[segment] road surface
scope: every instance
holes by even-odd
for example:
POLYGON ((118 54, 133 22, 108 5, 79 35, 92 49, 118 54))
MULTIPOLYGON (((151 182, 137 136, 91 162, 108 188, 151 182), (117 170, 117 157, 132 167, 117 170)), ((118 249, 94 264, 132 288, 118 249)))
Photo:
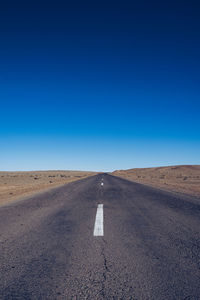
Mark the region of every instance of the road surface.
POLYGON ((32 197, 30 199, 0 208, 0 300, 18 299, 34 300, 61 299, 89 299, 93 300, 104 299, 149 300, 200 299, 200 199, 185 196, 166 192, 105 174, 99 174, 32 197))

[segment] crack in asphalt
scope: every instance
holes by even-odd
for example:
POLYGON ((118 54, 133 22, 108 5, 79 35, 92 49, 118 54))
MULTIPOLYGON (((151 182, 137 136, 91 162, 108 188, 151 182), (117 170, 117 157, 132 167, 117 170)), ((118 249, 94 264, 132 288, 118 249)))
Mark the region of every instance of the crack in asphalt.
POLYGON ((103 277, 102 283, 101 294, 104 298, 105 296, 105 283, 107 279, 107 274, 109 271, 108 265, 107 263, 107 259, 105 253, 105 246, 103 246, 107 244, 107 243, 104 239, 103 237, 102 240, 104 244, 102 247, 101 254, 101 255, 103 259, 104 268, 103 277))

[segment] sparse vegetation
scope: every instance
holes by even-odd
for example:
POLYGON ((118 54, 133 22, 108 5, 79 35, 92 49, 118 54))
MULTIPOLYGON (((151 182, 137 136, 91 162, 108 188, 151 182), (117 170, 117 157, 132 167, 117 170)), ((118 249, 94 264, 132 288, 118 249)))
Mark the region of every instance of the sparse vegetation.
POLYGON ((68 183, 75 180, 76 180, 96 174, 92 172, 70 171, 41 171, 33 172, 0 172, 0 205, 6 203, 10 202, 23 196, 31 195, 36 192, 68 183), (53 178, 53 180, 49 179, 53 178))

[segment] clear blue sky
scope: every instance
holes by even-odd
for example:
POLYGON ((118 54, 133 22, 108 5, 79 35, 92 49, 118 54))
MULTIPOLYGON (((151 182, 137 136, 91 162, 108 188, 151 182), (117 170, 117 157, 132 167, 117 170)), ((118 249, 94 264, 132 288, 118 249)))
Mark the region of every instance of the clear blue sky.
POLYGON ((85 1, 40 1, 11 1, 0 8, 0 170, 70 169, 108 171, 116 169, 179 164, 200 164, 200 17, 200 4, 196 1, 85 1))

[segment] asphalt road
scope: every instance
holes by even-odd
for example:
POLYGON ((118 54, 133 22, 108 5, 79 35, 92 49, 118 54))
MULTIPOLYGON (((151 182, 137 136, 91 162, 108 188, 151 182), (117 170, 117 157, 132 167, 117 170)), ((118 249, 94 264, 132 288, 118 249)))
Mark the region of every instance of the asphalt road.
POLYGON ((149 300, 200 299, 200 199, 173 194, 105 174, 84 179, 33 197, 24 201, 0 208, 0 299, 34 299, 38 300, 55 299, 128 299, 149 300), (104 236, 94 236, 94 227, 98 203, 103 204, 104 236))

